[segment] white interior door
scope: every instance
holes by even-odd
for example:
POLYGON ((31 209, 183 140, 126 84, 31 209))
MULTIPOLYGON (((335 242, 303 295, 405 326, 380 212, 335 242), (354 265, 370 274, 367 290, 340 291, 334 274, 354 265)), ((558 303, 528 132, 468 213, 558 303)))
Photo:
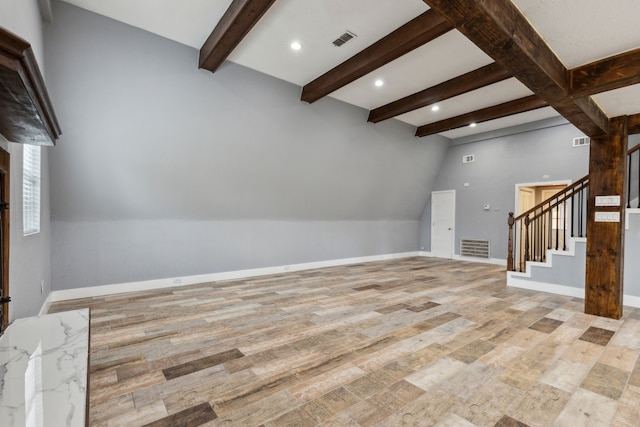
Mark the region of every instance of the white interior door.
POLYGON ((431 217, 432 221, 431 234, 431 252, 434 257, 453 259, 455 229, 454 231, 455 217, 455 190, 449 191, 444 191, 432 192, 431 199, 431 217))

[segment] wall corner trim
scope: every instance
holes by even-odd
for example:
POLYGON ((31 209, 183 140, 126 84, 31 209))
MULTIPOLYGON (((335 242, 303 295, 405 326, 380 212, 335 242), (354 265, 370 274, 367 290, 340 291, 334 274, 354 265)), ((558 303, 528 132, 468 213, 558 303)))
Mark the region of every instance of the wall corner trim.
POLYGON ((52 300, 52 293, 54 292, 49 292, 42 305, 39 313, 38 316, 41 316, 47 314, 49 310, 52 300))
POLYGON ((625 229, 629 230, 629 217, 631 214, 635 215, 640 214, 640 208, 626 208, 625 211, 625 229))

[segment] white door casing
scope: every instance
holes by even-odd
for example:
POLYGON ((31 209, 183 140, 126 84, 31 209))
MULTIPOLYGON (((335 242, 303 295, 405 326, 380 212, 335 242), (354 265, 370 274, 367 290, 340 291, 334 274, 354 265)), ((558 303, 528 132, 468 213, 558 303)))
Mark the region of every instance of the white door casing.
POLYGON ((455 225, 455 190, 448 190, 446 191, 440 191, 432 192, 431 197, 431 251, 433 256, 441 258, 452 259, 454 251, 455 225))

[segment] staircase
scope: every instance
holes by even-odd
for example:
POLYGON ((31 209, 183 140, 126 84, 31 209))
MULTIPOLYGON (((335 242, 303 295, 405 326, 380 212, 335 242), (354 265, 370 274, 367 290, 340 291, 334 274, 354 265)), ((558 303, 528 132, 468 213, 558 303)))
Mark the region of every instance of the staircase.
POLYGON ((508 220, 509 232, 507 267, 508 271, 526 272, 527 262, 546 262, 549 250, 562 251, 569 251, 569 241, 573 238, 586 238, 588 188, 589 190, 589 177, 585 176, 570 186, 516 217, 510 211, 508 220))
MULTIPOLYGON (((585 176, 570 186, 515 218, 511 212, 508 219, 509 233, 507 268, 507 285, 583 298, 584 292, 586 261, 586 241, 587 205, 589 186, 589 177, 585 176)), ((640 275, 640 265, 629 260, 640 259, 640 206, 639 202, 640 172, 640 144, 628 151, 627 184, 625 259, 630 261, 625 263, 625 305, 640 306, 640 283, 637 279, 640 275)))

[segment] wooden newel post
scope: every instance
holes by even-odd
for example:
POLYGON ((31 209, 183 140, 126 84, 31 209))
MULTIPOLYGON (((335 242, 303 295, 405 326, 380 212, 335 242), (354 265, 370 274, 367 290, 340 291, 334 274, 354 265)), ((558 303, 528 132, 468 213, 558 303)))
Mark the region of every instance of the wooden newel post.
POLYGON ((513 226, 515 222, 514 213, 509 211, 508 224, 509 228, 508 241, 507 271, 514 271, 513 244, 513 226))

